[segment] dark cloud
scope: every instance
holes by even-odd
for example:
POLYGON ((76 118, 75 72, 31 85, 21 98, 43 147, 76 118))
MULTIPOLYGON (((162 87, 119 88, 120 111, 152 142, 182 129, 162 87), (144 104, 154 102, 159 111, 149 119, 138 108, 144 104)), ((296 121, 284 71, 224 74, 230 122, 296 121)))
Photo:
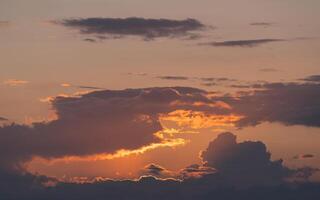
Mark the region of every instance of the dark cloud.
POLYGON ((165 168, 162 167, 158 165, 154 164, 150 164, 146 166, 145 169, 145 171, 146 169, 148 173, 155 175, 160 175, 164 170, 165 172, 165 168))
MULTIPOLYGON (((20 200, 39 200, 43 199, 52 200, 58 199, 63 200, 72 199, 85 200, 90 199, 94 200, 103 199, 158 199, 169 199, 167 200, 184 199, 188 200, 197 199, 205 199, 246 200, 264 199, 285 200, 315 199, 320 198, 320 183, 313 183, 306 181, 316 170, 308 167, 295 170, 291 170, 283 166, 281 161, 270 161, 270 155, 262 142, 249 142, 237 143, 234 135, 230 133, 223 133, 210 143, 208 148, 202 153, 202 157, 205 162, 204 165, 192 165, 181 171, 184 175, 182 180, 171 178, 159 179, 152 176, 144 176, 137 180, 109 180, 102 179, 94 182, 76 183, 67 183, 43 176, 35 175, 29 173, 19 174, 0 174, 0 190, 1 198, 5 199, 20 200), (281 179, 293 174, 305 181, 301 182, 288 182, 281 179), (216 169, 211 168, 214 165, 216 169)), ((158 165, 150 164, 144 169, 156 175, 161 175, 166 169, 158 165)))
POLYGON ((279 42, 287 41, 288 40, 280 39, 254 39, 252 40, 233 40, 218 42, 212 42, 204 43, 200 43, 200 45, 212 46, 219 47, 254 47, 268 43, 279 42))
POLYGON ((182 37, 189 37, 195 35, 194 31, 199 31, 205 28, 206 26, 197 20, 193 19, 178 20, 166 19, 148 19, 142 18, 132 17, 130 18, 89 18, 67 19, 62 20, 58 21, 54 21, 54 23, 63 25, 64 26, 80 30, 82 34, 102 35, 102 36, 106 35, 110 37, 137 36, 144 38, 146 40, 150 40, 161 37, 167 37, 171 38, 182 37))
POLYGON ((288 125, 299 125, 319 127, 320 125, 320 84, 304 83, 260 83, 262 84, 243 85, 243 88, 250 88, 254 91, 240 92, 238 97, 234 98, 230 96, 226 96, 220 99, 233 107, 232 112, 233 112, 245 117, 239 121, 238 125, 239 127, 248 126, 254 126, 264 122, 279 122, 288 125))
POLYGON ((173 139, 165 139, 158 136, 154 133, 164 130, 159 120, 159 115, 169 113, 181 109, 203 111, 214 114, 221 114, 227 112, 227 109, 220 106, 207 105, 207 103, 215 103, 207 97, 207 92, 195 88, 179 87, 168 87, 166 88, 155 88, 96 91, 76 97, 66 97, 60 96, 55 98, 52 102, 52 106, 57 115, 57 119, 50 122, 36 123, 32 124, 32 126, 13 124, 0 127, 0 165, 7 165, 8 168, 16 165, 18 166, 30 160, 35 156, 42 157, 48 159, 60 158, 68 156, 88 156, 98 154, 113 154, 120 150, 135 150, 149 145, 169 142, 173 142, 173 139))
POLYGON ((188 80, 191 78, 184 76, 158 76, 157 78, 165 80, 188 80))
POLYGON ((173 180, 162 180, 151 177, 143 177, 140 179, 135 181, 131 180, 119 181, 112 181, 112 180, 93 183, 78 184, 74 183, 60 183, 55 187, 39 189, 39 188, 30 189, 22 193, 16 192, 13 197, 1 195, 4 197, 12 197, 6 199, 19 200, 40 200, 44 199, 49 200, 66 200, 71 199, 84 200, 93 199, 91 200, 108 199, 113 200, 124 199, 139 200, 144 199, 165 200, 178 200, 176 199, 192 200, 196 199, 201 200, 215 199, 232 200, 270 200, 300 200, 302 199, 315 200, 320 198, 320 184, 316 183, 306 183, 268 187, 261 187, 241 189, 237 189, 229 187, 213 187, 203 179, 199 180, 194 180, 185 182, 181 182, 173 180))
POLYGON ((207 175, 213 174, 217 173, 217 170, 209 166, 205 166, 197 164, 193 164, 185 168, 180 171, 180 177, 185 180, 186 179, 190 179, 201 178, 207 175))
POLYGON ((226 180, 230 184, 241 187, 256 185, 270 185, 279 184, 283 182, 285 178, 291 177, 294 171, 284 167, 281 160, 271 161, 271 155, 267 150, 265 145, 261 142, 254 142, 248 141, 240 143, 237 143, 236 136, 231 133, 222 133, 215 140, 211 142, 206 150, 200 154, 205 166, 212 167, 216 169, 226 180))
POLYGON ((140 174, 143 176, 152 176, 154 177, 166 179, 167 178, 172 178, 176 177, 176 174, 173 172, 159 165, 155 164, 152 163, 144 167, 145 168, 141 170, 140 174))
POLYGON ((303 79, 301 79, 301 80, 309 82, 320 82, 320 75, 311 75, 313 76, 309 76, 303 79))

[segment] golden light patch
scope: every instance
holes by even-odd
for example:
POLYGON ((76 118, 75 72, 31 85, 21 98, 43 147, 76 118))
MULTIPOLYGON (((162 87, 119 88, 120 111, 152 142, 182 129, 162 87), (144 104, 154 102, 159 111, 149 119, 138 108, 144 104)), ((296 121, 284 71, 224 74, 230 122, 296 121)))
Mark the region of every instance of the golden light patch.
POLYGON ((42 158, 36 157, 34 159, 47 162, 50 163, 59 162, 63 161, 63 162, 84 161, 94 161, 111 160, 113 159, 126 157, 132 155, 139 155, 151 150, 163 147, 168 147, 173 148, 177 146, 185 145, 188 141, 184 139, 178 138, 176 139, 164 139, 162 142, 158 143, 153 143, 149 145, 144 146, 138 149, 132 150, 130 150, 122 149, 113 154, 99 154, 87 156, 70 156, 62 158, 53 159, 53 160, 46 161, 42 158))
POLYGON ((165 122, 166 121, 172 122, 176 123, 179 127, 188 127, 194 129, 199 129, 215 127, 230 127, 234 126, 236 122, 240 120, 242 116, 232 114, 228 115, 221 115, 207 114, 203 112, 198 111, 184 110, 177 110, 165 115, 164 114, 160 116, 160 120, 165 122))
POLYGON ((68 83, 63 83, 59 85, 62 87, 71 87, 72 85, 68 83))

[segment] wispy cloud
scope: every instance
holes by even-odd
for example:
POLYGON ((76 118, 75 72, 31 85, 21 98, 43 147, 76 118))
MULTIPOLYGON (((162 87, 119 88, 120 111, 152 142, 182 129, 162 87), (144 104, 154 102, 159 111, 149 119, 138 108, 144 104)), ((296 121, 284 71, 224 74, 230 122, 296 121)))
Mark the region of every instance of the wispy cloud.
POLYGON ((280 70, 273 68, 263 68, 258 71, 265 72, 276 72, 280 70))
POLYGON ((254 22, 249 24, 252 26, 261 26, 265 27, 269 26, 274 25, 274 23, 268 22, 254 22))
POLYGON ((6 85, 13 86, 17 86, 24 85, 30 82, 25 80, 11 79, 7 79, 9 80, 5 80, 3 83, 6 85))
POLYGON ((199 45, 213 46, 218 47, 254 47, 265 44, 269 43, 278 42, 283 42, 288 40, 282 39, 253 39, 251 40, 228 40, 220 42, 214 42, 200 43, 199 45))
POLYGON ((189 80, 190 78, 191 77, 183 76, 158 76, 157 78, 165 80, 189 80))

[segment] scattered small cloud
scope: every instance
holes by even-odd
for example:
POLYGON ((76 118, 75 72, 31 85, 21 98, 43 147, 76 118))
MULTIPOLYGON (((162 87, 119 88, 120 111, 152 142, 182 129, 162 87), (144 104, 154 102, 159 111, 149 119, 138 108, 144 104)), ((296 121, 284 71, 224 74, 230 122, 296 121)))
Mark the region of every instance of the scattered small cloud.
POLYGON ((274 25, 274 23, 268 22, 254 22, 249 24, 252 26, 261 26, 266 27, 274 25))
POLYGON ((157 78, 164 80, 189 80, 190 78, 191 77, 181 76, 158 76, 157 78))
POLYGON ((257 46, 269 43, 278 42, 283 42, 288 40, 282 39, 254 39, 252 40, 228 40, 220 42, 215 42, 199 43, 199 45, 211 46, 220 47, 257 47, 257 46))
POLYGON ((275 72, 280 71, 274 68, 263 68, 258 71, 265 72, 275 72))
POLYGON ((292 158, 294 159, 310 159, 315 157, 315 155, 311 154, 305 154, 301 155, 297 155, 292 158))
POLYGON ((82 40, 84 41, 94 43, 96 42, 96 39, 89 38, 85 38, 85 39, 82 40))

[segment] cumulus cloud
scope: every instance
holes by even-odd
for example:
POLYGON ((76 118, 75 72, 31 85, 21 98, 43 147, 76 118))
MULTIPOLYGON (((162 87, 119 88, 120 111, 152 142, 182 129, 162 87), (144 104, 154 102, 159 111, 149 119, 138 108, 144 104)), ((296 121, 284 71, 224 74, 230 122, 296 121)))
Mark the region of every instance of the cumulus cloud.
POLYGON ((284 39, 273 39, 267 38, 265 39, 261 39, 243 40, 230 40, 219 42, 214 42, 200 43, 200 45, 212 46, 219 47, 256 47, 264 44, 276 42, 279 42, 288 41, 284 39))
POLYGON ((150 19, 134 17, 129 18, 88 18, 66 19, 54 21, 54 23, 79 30, 83 34, 99 35, 98 36, 100 40, 101 36, 106 38, 111 37, 138 36, 146 40, 150 40, 162 37, 176 38, 179 37, 188 37, 192 36, 197 35, 194 31, 200 31, 206 27, 204 24, 195 19, 174 20, 172 19, 150 19))
POLYGON ((206 150, 201 153, 201 157, 204 163, 204 166, 212 167, 216 169, 226 180, 230 184, 243 187, 253 185, 269 185, 278 184, 284 181, 284 179, 289 177, 295 172, 282 165, 282 160, 271 161, 271 155, 267 150, 266 146, 261 142, 256 142, 248 141, 240 143, 237 143, 236 136, 231 133, 221 133, 216 139, 211 142, 206 150))

